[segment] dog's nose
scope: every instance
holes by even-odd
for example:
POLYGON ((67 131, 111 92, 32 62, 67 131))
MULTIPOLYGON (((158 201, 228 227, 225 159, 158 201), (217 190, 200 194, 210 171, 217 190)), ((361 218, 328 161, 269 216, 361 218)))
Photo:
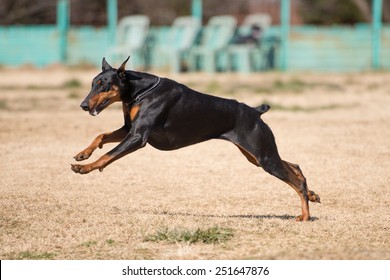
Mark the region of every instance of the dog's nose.
POLYGON ((85 111, 89 111, 89 107, 87 102, 82 102, 80 105, 81 108, 85 111))

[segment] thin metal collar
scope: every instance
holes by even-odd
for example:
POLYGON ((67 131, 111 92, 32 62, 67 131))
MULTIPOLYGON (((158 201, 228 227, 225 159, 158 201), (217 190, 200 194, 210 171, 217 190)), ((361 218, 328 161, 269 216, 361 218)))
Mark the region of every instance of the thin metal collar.
POLYGON ((157 77, 158 79, 156 83, 151 87, 140 94, 134 98, 131 102, 127 103, 129 105, 140 102, 143 96, 145 95, 156 88, 159 84, 161 80, 161 78, 159 77, 157 77))

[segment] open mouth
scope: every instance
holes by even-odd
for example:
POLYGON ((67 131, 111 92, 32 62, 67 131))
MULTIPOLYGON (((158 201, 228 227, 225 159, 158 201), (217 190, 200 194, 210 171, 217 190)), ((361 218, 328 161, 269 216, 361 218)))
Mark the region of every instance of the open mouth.
POLYGON ((100 109, 101 107, 101 110, 100 111, 106 107, 110 101, 109 99, 105 99, 99 106, 100 109))
POLYGON ((104 109, 109 105, 110 101, 110 99, 105 99, 102 103, 97 106, 92 110, 89 112, 92 116, 96 116, 97 115, 104 109))

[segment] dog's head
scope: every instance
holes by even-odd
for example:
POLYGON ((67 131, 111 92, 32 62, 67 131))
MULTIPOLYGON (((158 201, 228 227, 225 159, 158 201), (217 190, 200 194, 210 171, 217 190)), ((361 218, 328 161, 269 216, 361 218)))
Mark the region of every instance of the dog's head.
POLYGON ((88 111, 91 115, 95 116, 98 114, 110 105, 115 102, 122 101, 123 94, 127 89, 127 75, 125 71, 125 66, 129 58, 129 56, 122 64, 118 69, 113 69, 103 57, 102 64, 102 72, 93 79, 92 83, 92 87, 90 92, 80 105, 83 110, 88 111))

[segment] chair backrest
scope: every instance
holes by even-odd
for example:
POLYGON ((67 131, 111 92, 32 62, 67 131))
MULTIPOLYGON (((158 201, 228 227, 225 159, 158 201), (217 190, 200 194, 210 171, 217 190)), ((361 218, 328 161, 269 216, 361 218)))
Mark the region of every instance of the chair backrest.
POLYGON ((174 49, 179 50, 184 50, 190 48, 193 44, 200 29, 201 25, 200 20, 197 18, 189 16, 179 17, 175 19, 172 25, 169 35, 169 40, 168 45, 174 49))
POLYGON ((239 29, 240 33, 250 33, 250 31, 253 26, 257 26, 261 27, 263 31, 265 30, 271 25, 272 19, 270 15, 261 13, 257 13, 255 14, 251 14, 245 17, 245 18, 242 24, 239 29))
POLYGON ((268 28, 271 24, 271 22, 272 20, 270 15, 261 13, 256 13, 258 14, 251 14, 247 16, 246 17, 244 20, 243 25, 246 26, 258 25, 265 29, 266 28, 268 28))
POLYGON ((122 18, 119 22, 117 29, 117 45, 125 45, 132 48, 138 48, 142 47, 146 39, 148 33, 150 21, 148 17, 143 15, 135 15, 133 16, 129 16, 122 18))
POLYGON ((209 19, 207 26, 204 29, 204 33, 202 37, 201 45, 212 49, 219 49, 224 47, 228 45, 232 38, 236 29, 237 23, 236 19, 232 16, 225 15, 227 16, 215 16, 209 19))

